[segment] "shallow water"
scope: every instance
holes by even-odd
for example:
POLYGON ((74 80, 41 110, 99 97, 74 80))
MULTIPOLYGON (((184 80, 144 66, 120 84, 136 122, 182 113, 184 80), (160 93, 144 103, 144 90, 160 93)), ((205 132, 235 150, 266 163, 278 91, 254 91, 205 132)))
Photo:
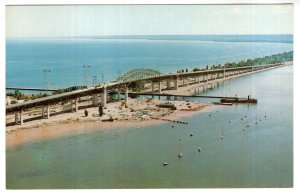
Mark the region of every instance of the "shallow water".
POLYGON ((203 94, 218 95, 222 94, 231 95, 235 93, 243 97, 249 94, 258 99, 258 105, 241 104, 230 106, 214 106, 182 120, 187 121, 189 125, 169 123, 139 128, 131 128, 111 129, 107 131, 97 131, 87 134, 77 135, 22 145, 17 147, 6 150, 6 164, 7 188, 168 188, 235 187, 292 187, 293 181, 293 66, 287 66, 227 81, 212 90, 208 90, 203 94), (223 129, 224 139, 219 139, 223 129), (180 160, 177 155, 181 153, 184 155, 180 160), (163 162, 168 162, 169 166, 163 166, 163 162), (197 152, 199 147, 203 148, 201 152, 197 152))

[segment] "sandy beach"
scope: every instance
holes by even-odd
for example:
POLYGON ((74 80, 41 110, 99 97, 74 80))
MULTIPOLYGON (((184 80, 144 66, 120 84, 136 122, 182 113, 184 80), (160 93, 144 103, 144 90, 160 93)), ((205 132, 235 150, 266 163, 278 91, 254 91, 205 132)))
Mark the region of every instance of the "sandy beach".
POLYGON ((212 104, 208 103, 179 101, 173 101, 177 108, 177 110, 173 110, 166 108, 160 108, 156 106, 163 101, 152 99, 142 99, 144 100, 129 99, 127 108, 121 106, 121 102, 115 102, 107 104, 107 108, 104 110, 104 114, 101 118, 98 113, 98 107, 87 108, 89 114, 86 118, 84 109, 79 110, 78 112, 66 113, 53 116, 48 119, 33 120, 25 123, 22 126, 18 125, 10 126, 6 127, 6 146, 11 147, 26 143, 35 142, 41 140, 49 139, 69 135, 86 133, 97 130, 107 130, 112 128, 129 127, 133 127, 137 128, 150 125, 155 125, 170 122, 167 120, 183 120, 183 118, 199 112, 212 104), (105 121, 111 118, 115 119, 112 121, 105 121), (184 110, 194 110, 192 111, 182 111, 184 110))

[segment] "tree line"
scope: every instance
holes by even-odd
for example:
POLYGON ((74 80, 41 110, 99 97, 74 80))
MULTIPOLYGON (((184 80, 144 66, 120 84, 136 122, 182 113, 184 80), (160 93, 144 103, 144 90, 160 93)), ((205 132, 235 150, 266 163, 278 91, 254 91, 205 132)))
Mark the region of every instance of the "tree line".
MULTIPOLYGON (((243 60, 238 62, 227 62, 224 64, 218 64, 210 65, 212 66, 207 65, 203 68, 195 68, 191 70, 194 71, 198 71, 212 69, 220 69, 225 67, 226 68, 232 68, 250 66, 261 65, 266 64, 270 64, 281 63, 287 61, 293 61, 293 51, 288 51, 290 52, 285 52, 268 56, 252 59, 243 60)), ((186 69, 177 70, 177 73, 182 73, 191 71, 186 68, 186 69)))

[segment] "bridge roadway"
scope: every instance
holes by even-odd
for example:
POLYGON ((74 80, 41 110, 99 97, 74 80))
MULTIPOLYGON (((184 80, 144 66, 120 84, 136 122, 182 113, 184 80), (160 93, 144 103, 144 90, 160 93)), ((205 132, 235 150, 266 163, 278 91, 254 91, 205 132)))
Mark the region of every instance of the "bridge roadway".
POLYGON ((48 108, 46 112, 47 113, 46 117, 49 118, 50 116, 50 106, 64 101, 70 101, 72 106, 71 107, 71 111, 73 111, 73 105, 75 105, 75 112, 79 111, 78 110, 78 98, 88 96, 92 96, 93 104, 95 106, 97 106, 99 102, 98 98, 98 94, 101 94, 101 105, 105 107, 106 103, 107 89, 111 90, 118 89, 119 95, 121 87, 125 88, 125 102, 128 98, 128 89, 132 83, 140 81, 148 81, 152 83, 152 92, 155 92, 155 83, 159 83, 158 89, 158 93, 161 93, 161 85, 162 81, 167 81, 167 89, 171 89, 171 81, 173 81, 173 88, 176 90, 179 86, 178 81, 183 79, 183 85, 188 85, 189 83, 188 78, 195 78, 196 82, 206 82, 210 80, 214 80, 219 78, 223 78, 231 76, 248 72, 255 72, 259 70, 273 68, 281 66, 284 66, 284 64, 267 64, 269 65, 252 66, 233 68, 222 69, 206 70, 202 71, 181 73, 169 74, 158 76, 137 79, 129 81, 119 82, 115 82, 99 86, 64 93, 41 98, 33 100, 6 106, 6 114, 15 113, 15 123, 18 124, 18 123, 23 124, 23 112, 27 109, 35 107, 42 107, 42 115, 44 118, 44 107, 48 108), (200 81, 200 76, 202 78, 200 81))
POLYGON ((6 87, 6 90, 20 90, 35 91, 51 91, 49 92, 53 91, 51 92, 58 91, 58 89, 51 89, 37 88, 28 88, 24 87, 26 88, 18 87, 6 87))

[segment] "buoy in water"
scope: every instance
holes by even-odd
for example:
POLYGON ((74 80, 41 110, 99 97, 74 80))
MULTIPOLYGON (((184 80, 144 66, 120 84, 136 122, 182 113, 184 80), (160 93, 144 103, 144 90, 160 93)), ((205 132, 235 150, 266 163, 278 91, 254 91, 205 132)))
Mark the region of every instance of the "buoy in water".
POLYGON ((179 141, 182 141, 182 138, 179 138, 179 141))
POLYGON ((174 125, 172 125, 172 128, 174 128, 174 125))
POLYGON ((193 134, 190 134, 190 136, 193 136, 193 134))
POLYGON ((178 158, 182 158, 183 156, 183 154, 181 152, 179 155, 178 153, 178 158))
POLYGON ((220 138, 220 139, 224 139, 224 138, 223 134, 220 138))
POLYGON ((201 152, 202 149, 200 148, 202 147, 198 147, 198 152, 201 152))

